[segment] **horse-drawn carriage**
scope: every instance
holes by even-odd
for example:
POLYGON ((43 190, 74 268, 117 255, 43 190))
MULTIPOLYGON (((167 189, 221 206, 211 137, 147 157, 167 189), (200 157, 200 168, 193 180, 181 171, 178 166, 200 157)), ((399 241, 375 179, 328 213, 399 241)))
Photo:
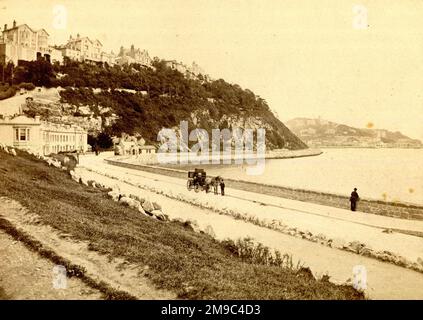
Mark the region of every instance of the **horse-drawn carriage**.
POLYGON ((209 190, 209 186, 207 182, 206 181, 206 172, 202 169, 197 169, 197 168, 193 171, 189 171, 188 173, 187 188, 189 190, 194 189, 196 193, 197 192, 201 191, 199 190, 205 190, 207 193, 209 190))
POLYGON ((195 192, 204 191, 206 191, 207 194, 213 186, 213 188, 215 193, 217 193, 218 188, 220 181, 221 177, 207 177, 206 172, 202 169, 197 169, 197 168, 193 171, 189 171, 188 173, 187 188, 190 192, 193 188, 195 192))

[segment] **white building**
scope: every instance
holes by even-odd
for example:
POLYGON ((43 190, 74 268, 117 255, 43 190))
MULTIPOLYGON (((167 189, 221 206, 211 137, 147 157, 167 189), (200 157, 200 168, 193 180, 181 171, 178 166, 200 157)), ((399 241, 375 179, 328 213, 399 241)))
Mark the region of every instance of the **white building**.
POLYGON ((60 51, 49 45, 49 35, 45 29, 34 30, 26 24, 18 25, 14 20, 11 29, 5 24, 0 40, 0 63, 4 63, 13 62, 16 66, 19 60, 30 61, 34 61, 42 58, 51 62, 62 62, 62 55, 60 51))
POLYGON ((116 62, 116 57, 112 50, 110 53, 102 52, 101 55, 101 60, 103 63, 107 63, 109 65, 114 65, 116 62))
POLYGON ((81 37, 78 33, 75 38, 71 35, 69 39, 65 45, 58 48, 62 53, 63 57, 66 57, 78 61, 106 62, 110 65, 114 65, 116 56, 112 52, 110 53, 103 52, 103 46, 101 42, 97 39, 91 39, 87 37, 81 37))
POLYGON ((166 62, 165 60, 165 65, 169 68, 175 70, 176 70, 185 75, 185 74, 188 70, 188 69, 182 62, 178 62, 175 60, 167 60, 166 62))
POLYGON ((120 65, 126 64, 137 63, 147 67, 151 67, 152 65, 152 59, 151 59, 147 50, 135 49, 134 45, 131 45, 130 49, 124 48, 122 45, 116 59, 116 63, 120 65))
POLYGON ((156 147, 151 145, 145 145, 145 140, 141 138, 142 139, 137 139, 137 138, 124 135, 123 137, 114 139, 115 147, 115 155, 126 155, 135 156, 147 154, 156 154, 156 147))
POLYGON ((47 155, 53 153, 57 153, 61 151, 72 151, 85 152, 88 150, 87 137, 87 131, 75 125, 62 125, 45 122, 40 120, 40 117, 30 118, 24 115, 19 115, 15 117, 6 117, 0 120, 0 142, 6 145, 25 150, 30 150, 38 154, 47 155))

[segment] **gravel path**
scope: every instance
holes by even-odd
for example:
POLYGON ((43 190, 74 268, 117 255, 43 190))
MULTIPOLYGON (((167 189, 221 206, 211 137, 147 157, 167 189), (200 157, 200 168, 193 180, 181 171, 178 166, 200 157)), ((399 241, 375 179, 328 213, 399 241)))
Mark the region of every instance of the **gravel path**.
POLYGON ((53 280, 55 276, 53 272, 55 265, 48 260, 40 257, 38 254, 30 250, 20 242, 15 240, 10 236, 0 230, 0 287, 4 290, 0 296, 6 299, 17 300, 37 300, 41 299, 50 300, 94 300, 101 299, 102 295, 96 290, 89 287, 80 280, 76 278, 69 278, 65 281, 67 285, 66 289, 55 289, 53 286, 53 280))
MULTIPOLYGON (((125 291, 138 299, 175 299, 175 294, 162 290, 158 290, 140 273, 145 266, 133 265, 122 259, 116 258, 112 259, 95 251, 89 249, 89 243, 85 241, 79 241, 47 225, 38 223, 39 219, 36 213, 31 212, 14 200, 4 197, 0 197, 0 218, 5 219, 15 227, 57 254, 73 264, 84 267, 86 276, 96 283, 104 283, 117 290, 125 291)), ((16 292, 12 295, 12 299, 35 299, 39 294, 41 299, 54 299, 49 292, 56 292, 52 287, 52 272, 54 265, 38 257, 36 253, 31 252, 19 242, 13 241, 17 246, 26 250, 14 250, 12 246, 5 246, 4 252, 0 250, 0 257, 6 256, 11 261, 5 260, 4 265, 0 260, 0 275, 3 269, 6 284, 3 284, 0 276, 0 286, 4 288, 7 293, 13 289, 16 282, 16 292), (35 261, 40 263, 39 269, 34 269, 35 261), (26 277, 20 280, 20 273, 26 277)), ((61 293, 65 297, 56 299, 63 299, 69 295, 69 299, 80 299, 79 293, 85 291, 78 291, 78 295, 74 295, 71 289, 68 293, 61 293)), ((70 285, 75 281, 82 284, 81 280, 71 278, 70 285)))

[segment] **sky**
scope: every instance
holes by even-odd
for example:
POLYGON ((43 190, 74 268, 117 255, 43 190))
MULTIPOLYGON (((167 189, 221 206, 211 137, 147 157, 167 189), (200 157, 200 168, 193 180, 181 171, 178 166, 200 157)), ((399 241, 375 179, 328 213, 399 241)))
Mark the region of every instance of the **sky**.
POLYGON ((117 52, 121 45, 128 48, 131 44, 149 51, 150 56, 181 61, 188 64, 195 60, 213 79, 221 78, 249 89, 264 98, 282 121, 297 117, 320 118, 362 128, 371 123, 377 128, 399 131, 414 138, 423 139, 423 0, 399 0, 395 1, 373 0, 366 1, 334 0, 160 0, 149 1, 139 0, 52 0, 0 0, 0 28, 6 23, 10 26, 15 18, 18 24, 26 23, 35 29, 44 27, 50 35, 50 44, 64 44, 71 34, 100 39, 107 51, 117 52), (57 8, 65 8, 66 19, 62 19, 61 11, 57 8))

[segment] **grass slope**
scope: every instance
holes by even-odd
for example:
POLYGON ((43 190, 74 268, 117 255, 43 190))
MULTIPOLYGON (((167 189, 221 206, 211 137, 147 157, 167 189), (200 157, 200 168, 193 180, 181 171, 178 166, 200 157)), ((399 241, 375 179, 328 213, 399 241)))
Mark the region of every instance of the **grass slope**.
POLYGON ((133 263, 148 267, 146 274, 157 287, 172 290, 181 298, 194 299, 362 299, 363 295, 349 286, 338 286, 326 281, 316 280, 308 274, 281 267, 263 265, 246 261, 233 254, 232 249, 204 234, 198 234, 178 223, 168 222, 161 222, 142 216, 135 210, 122 206, 108 198, 104 191, 83 186, 71 180, 66 172, 49 167, 44 163, 22 152, 16 158, 0 151, 0 196, 6 196, 16 200, 40 216, 43 222, 71 235, 75 238, 90 242, 90 249, 114 257, 122 257, 133 263))

